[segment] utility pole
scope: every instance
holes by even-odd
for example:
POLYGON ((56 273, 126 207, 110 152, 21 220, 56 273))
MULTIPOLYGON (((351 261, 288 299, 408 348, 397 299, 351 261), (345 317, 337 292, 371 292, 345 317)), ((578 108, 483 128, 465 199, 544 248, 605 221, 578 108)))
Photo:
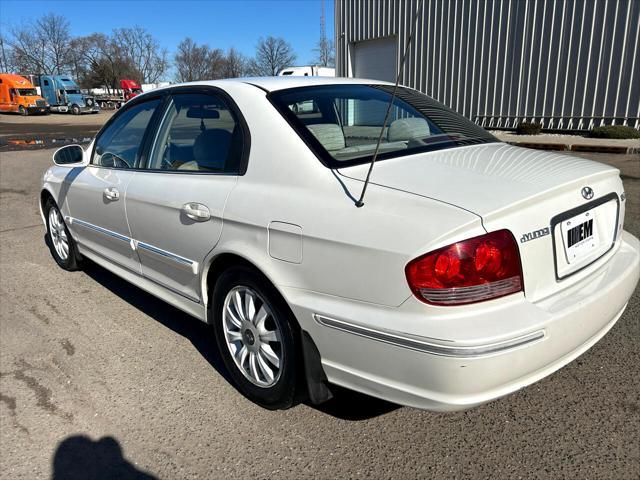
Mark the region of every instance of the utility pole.
POLYGON ((325 0, 321 0, 321 9, 320 28, 321 32, 320 41, 320 60, 323 66, 327 66, 329 61, 328 56, 328 44, 326 36, 325 6, 325 0))

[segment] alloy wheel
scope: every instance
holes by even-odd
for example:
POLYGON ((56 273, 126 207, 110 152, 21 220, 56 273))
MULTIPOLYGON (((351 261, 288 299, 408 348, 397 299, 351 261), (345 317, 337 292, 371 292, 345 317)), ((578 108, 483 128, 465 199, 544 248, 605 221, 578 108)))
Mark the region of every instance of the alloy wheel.
POLYGON ((283 367, 283 352, 281 335, 277 323, 269 306, 255 290, 245 286, 237 286, 230 290, 226 295, 223 308, 223 327, 226 343, 236 366, 249 381, 259 387, 268 388, 276 384, 280 377, 283 367))
POLYGON ((52 243, 57 254, 63 262, 69 258, 69 242, 63 221, 60 213, 57 208, 53 207, 49 211, 49 230, 52 243))

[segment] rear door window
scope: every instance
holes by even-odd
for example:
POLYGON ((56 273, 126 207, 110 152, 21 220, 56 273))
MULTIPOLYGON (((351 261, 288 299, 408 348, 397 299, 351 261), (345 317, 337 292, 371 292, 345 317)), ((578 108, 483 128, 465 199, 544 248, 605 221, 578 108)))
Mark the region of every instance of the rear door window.
POLYGON ((238 173, 243 146, 243 133, 235 115, 223 98, 213 93, 177 93, 172 96, 171 102, 165 111, 156 136, 147 167, 148 170, 204 173, 238 173))

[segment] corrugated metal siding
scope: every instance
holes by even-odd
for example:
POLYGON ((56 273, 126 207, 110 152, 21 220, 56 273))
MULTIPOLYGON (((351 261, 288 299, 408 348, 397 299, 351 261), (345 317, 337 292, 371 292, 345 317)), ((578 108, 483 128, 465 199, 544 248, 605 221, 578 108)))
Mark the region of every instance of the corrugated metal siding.
MULTIPOLYGON (((640 0, 425 0, 401 83, 420 90, 486 127, 513 128, 521 121, 542 122, 545 128, 563 130, 582 130, 605 124, 626 124, 640 129, 640 0)), ((336 61, 337 75, 351 76, 355 42, 393 36, 401 53, 410 32, 412 18, 419 0, 335 0, 336 61)))

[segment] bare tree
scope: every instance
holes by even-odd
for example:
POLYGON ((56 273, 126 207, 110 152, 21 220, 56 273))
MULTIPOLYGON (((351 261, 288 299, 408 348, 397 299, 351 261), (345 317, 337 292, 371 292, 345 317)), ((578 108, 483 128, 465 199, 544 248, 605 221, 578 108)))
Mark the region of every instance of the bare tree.
POLYGON ((5 72, 13 72, 16 70, 13 61, 13 52, 11 48, 5 38, 1 33, 0 35, 0 71, 5 72))
POLYGON ((207 44, 197 45, 191 38, 187 37, 178 45, 176 54, 174 60, 174 64, 176 68, 176 80, 179 82, 188 82, 201 80, 221 78, 224 74, 225 60, 222 50, 218 49, 211 49, 207 44))
POLYGON ((334 45, 332 41, 325 37, 320 38, 314 51, 318 54, 313 62, 319 64, 317 65, 333 67, 335 63, 334 45))
POLYGON ((222 74, 222 78, 233 78, 245 76, 248 72, 248 62, 247 58, 233 47, 231 47, 227 52, 224 59, 222 74))
POLYGON ((205 79, 208 69, 208 59, 209 49, 206 45, 198 46, 192 39, 187 37, 177 47, 177 52, 174 59, 174 63, 176 70, 176 80, 179 82, 188 82, 205 79))
POLYGON ((10 45, 13 51, 13 57, 16 68, 24 73, 47 74, 61 74, 67 69, 69 62, 71 37, 69 31, 69 23, 64 17, 52 13, 48 13, 31 23, 22 26, 13 30, 10 45))
POLYGON ((282 38, 269 36, 265 39, 261 37, 257 46, 255 58, 251 62, 250 67, 250 71, 252 75, 275 76, 282 69, 293 64, 297 57, 291 45, 282 38))
POLYGON ((71 62, 74 75, 82 86, 87 88, 98 87, 117 88, 120 79, 129 78, 142 82, 142 77, 130 60, 123 54, 117 44, 108 35, 95 33, 88 36, 75 38, 72 42, 74 54, 71 62))
POLYGON ((144 28, 137 26, 130 28, 121 28, 113 31, 112 41, 119 51, 122 58, 131 64, 139 74, 143 83, 154 83, 161 79, 168 69, 168 54, 166 49, 161 48, 158 41, 144 28))

